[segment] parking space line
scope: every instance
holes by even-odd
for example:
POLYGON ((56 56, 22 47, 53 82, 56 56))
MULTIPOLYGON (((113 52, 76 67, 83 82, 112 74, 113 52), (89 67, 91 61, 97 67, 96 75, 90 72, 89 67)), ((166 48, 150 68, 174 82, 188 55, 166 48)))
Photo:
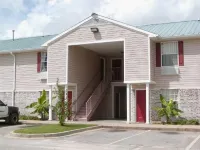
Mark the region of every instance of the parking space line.
POLYGON ((128 137, 115 141, 108 144, 106 145, 110 145, 115 144, 119 142, 123 141, 136 136, 146 133, 152 131, 150 130, 146 130, 148 131, 141 132, 137 134, 132 135, 128 137))
POLYGON ((196 142, 200 139, 200 135, 198 136, 187 146, 185 150, 190 150, 196 142))

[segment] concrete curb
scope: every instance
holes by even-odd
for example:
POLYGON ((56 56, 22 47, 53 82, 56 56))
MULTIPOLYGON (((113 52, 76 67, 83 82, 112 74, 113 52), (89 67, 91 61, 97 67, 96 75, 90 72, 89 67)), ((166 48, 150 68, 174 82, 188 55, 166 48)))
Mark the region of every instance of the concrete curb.
POLYGON ((185 127, 180 125, 174 126, 167 126, 163 125, 163 127, 155 127, 157 126, 152 127, 148 127, 140 126, 142 127, 136 126, 138 127, 134 126, 114 126, 104 125, 99 126, 102 128, 106 128, 121 129, 128 129, 143 130, 151 130, 166 131, 181 131, 196 132, 200 132, 200 128, 190 127, 185 127))
POLYGON ((57 137, 67 135, 73 134, 86 131, 91 130, 97 129, 102 127, 98 126, 92 126, 94 127, 90 127, 79 129, 74 130, 63 132, 53 133, 37 134, 26 134, 18 133, 14 133, 14 131, 13 131, 9 134, 14 137, 18 137, 29 138, 37 138, 52 137, 57 137))

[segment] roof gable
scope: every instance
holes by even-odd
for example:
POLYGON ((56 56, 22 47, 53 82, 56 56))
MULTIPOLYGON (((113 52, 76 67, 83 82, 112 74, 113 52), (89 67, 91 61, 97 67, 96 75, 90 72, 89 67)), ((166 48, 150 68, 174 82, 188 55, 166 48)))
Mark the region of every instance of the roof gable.
POLYGON ((101 20, 101 22, 99 22, 104 24, 106 23, 110 23, 118 25, 135 31, 148 35, 154 37, 158 36, 157 35, 147 31, 140 29, 136 27, 134 27, 130 25, 128 25, 124 23, 111 19, 103 16, 101 16, 97 14, 93 13, 92 15, 79 23, 65 31, 60 34, 56 36, 50 40, 43 44, 43 46, 47 46, 57 40, 61 38, 70 32, 81 26, 83 26, 89 24, 95 24, 95 20, 101 20))

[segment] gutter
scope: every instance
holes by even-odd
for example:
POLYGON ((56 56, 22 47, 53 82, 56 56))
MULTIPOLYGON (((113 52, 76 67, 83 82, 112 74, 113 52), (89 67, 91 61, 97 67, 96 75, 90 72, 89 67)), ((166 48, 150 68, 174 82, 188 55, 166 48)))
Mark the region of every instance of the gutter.
POLYGON ((14 53, 27 52, 34 52, 41 51, 45 51, 48 49, 44 48, 35 48, 37 49, 34 48, 32 49, 19 49, 10 51, 6 50, 4 50, 0 51, 0 54, 6 54, 11 53, 9 54, 14 53))
POLYGON ((10 52, 10 53, 13 57, 13 84, 12 97, 12 106, 15 106, 15 97, 16 83, 16 56, 17 55, 13 54, 13 52, 10 52))
POLYGON ((189 35, 175 36, 163 37, 159 36, 155 37, 151 37, 152 40, 160 42, 159 41, 176 40, 179 39, 177 40, 191 39, 199 39, 200 38, 200 34, 195 34, 197 35, 189 35))

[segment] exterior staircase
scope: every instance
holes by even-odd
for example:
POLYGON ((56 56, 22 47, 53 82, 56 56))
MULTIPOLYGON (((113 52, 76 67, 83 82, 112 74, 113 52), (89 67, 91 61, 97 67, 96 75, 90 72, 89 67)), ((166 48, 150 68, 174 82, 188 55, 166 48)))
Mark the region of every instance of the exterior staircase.
POLYGON ((106 94, 110 85, 110 82, 102 81, 100 83, 93 92, 89 98, 82 106, 79 110, 77 114, 76 113, 75 118, 74 120, 81 121, 89 121, 97 108, 100 103, 106 94))
POLYGON ((84 103, 84 104, 80 109, 80 110, 77 114, 75 118, 75 120, 80 121, 87 121, 86 112, 86 103, 84 103))

